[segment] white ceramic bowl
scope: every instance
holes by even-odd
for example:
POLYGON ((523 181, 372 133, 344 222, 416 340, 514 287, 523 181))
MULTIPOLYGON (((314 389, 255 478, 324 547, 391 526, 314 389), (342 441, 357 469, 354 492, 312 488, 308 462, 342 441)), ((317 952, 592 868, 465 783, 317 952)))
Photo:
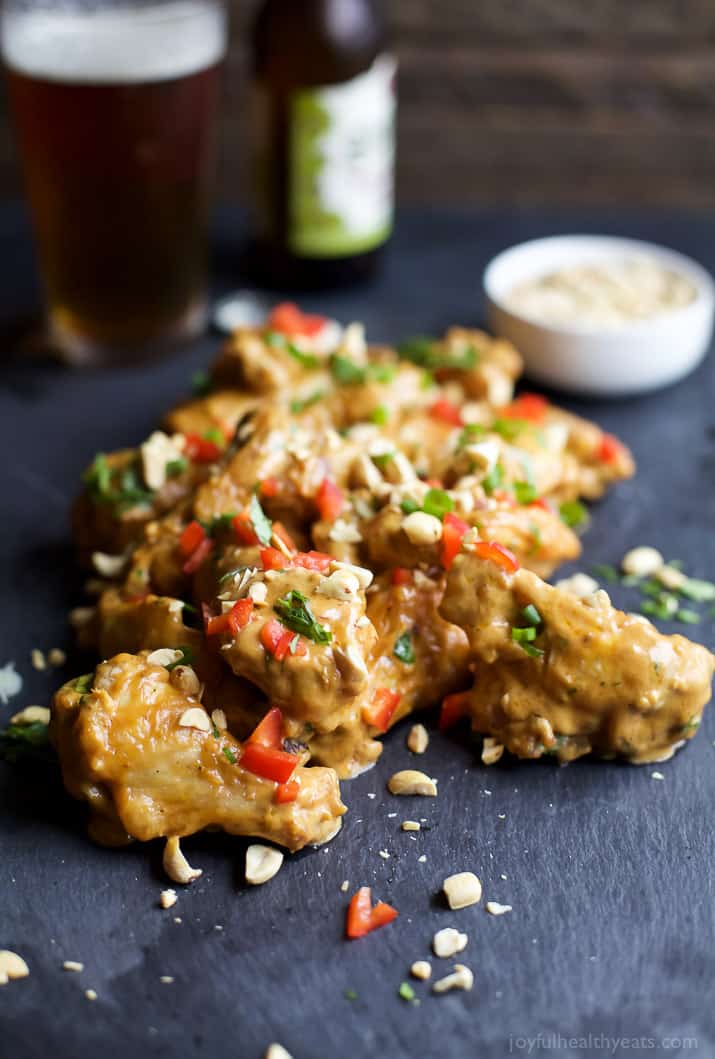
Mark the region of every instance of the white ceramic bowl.
POLYGON ((572 235, 539 239, 517 245, 496 256, 486 268, 483 279, 490 328, 494 334, 510 339, 524 357, 528 374, 535 380, 554 387, 589 395, 628 395, 655 389, 673 383, 693 370, 706 354, 712 337, 715 302, 715 286, 709 273, 694 261, 674 251, 642 241, 611 237, 572 235), (648 256, 687 278, 698 292, 690 304, 648 319, 607 326, 553 325, 520 313, 505 304, 505 299, 516 285, 569 266, 635 258, 648 256))

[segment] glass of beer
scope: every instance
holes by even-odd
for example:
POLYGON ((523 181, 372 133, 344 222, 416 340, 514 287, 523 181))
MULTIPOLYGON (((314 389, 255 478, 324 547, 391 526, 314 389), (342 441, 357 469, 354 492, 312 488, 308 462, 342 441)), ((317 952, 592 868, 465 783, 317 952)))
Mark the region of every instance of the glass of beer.
POLYGON ((221 0, 5 0, 0 21, 0 41, 46 295, 50 344, 72 363, 105 363, 143 355, 199 333, 206 319, 207 229, 213 166, 220 70, 226 47, 226 16, 221 0))

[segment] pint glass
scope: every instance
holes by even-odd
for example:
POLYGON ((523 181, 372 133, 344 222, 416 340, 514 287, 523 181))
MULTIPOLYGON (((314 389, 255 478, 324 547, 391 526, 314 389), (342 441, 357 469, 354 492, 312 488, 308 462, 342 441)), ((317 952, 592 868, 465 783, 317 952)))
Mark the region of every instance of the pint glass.
POLYGON ((0 23, 1 41, 11 112, 16 130, 45 289, 50 342, 70 362, 99 363, 140 355, 196 333, 203 327, 206 309, 207 230, 220 69, 226 46, 225 10, 218 0, 5 0, 0 23))

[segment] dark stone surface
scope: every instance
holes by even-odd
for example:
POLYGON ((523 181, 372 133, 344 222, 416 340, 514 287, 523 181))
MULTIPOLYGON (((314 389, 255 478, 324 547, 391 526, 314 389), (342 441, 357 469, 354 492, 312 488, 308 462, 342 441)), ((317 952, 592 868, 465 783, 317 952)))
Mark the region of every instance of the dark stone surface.
MULTIPOLYGON (((567 767, 511 761, 486 770, 465 731, 448 738, 435 733, 423 764, 441 782, 437 800, 397 800, 384 791, 390 772, 410 764, 404 723, 387 737, 383 759, 372 772, 342 786, 349 813, 341 833, 327 848, 295 855, 269 885, 251 891, 242 882, 243 841, 207 835, 185 842, 190 860, 205 872, 169 912, 159 910, 160 844, 114 852, 91 845, 83 833, 83 811, 67 799, 50 769, 0 767, 0 944, 26 956, 32 977, 0 988, 0 1056, 4 1059, 116 1059, 169 1056, 179 1059, 258 1059, 270 1041, 281 1041, 297 1059, 400 1057, 497 1059, 509 1055, 715 1055, 712 861, 715 721, 710 713, 692 744, 651 779, 652 768, 583 761, 567 767), (463 960, 475 970, 475 990, 438 997, 414 982, 421 1006, 408 1005, 396 995, 413 959, 428 956, 432 932, 451 923, 471 936, 463 960), (371 886, 401 911, 398 922, 364 940, 344 942, 345 880, 371 886), (486 898, 513 904, 513 913, 493 919, 481 907, 450 913, 437 898, 443 876, 467 868, 482 877, 486 898), (414 841, 398 827, 405 817, 428 819, 414 841), (85 962, 81 976, 61 971, 65 958, 85 962), (603 1038, 628 1038, 616 1052, 603 1038), (84 988, 97 989, 94 1004, 84 999, 84 988), (696 1042, 679 1046, 665 1039, 685 1037, 696 1042)), ((64 672, 36 673, 29 664, 31 647, 69 646, 64 614, 78 599, 67 522, 68 500, 93 452, 142 439, 168 405, 187 392, 190 373, 207 362, 216 344, 213 337, 152 368, 79 374, 48 365, 4 362, 0 376, 0 434, 3 455, 0 572, 4 595, 0 664, 14 658, 26 681, 22 694, 0 712, 3 719, 22 704, 46 702, 55 684, 83 665, 73 658, 64 672)), ((372 336, 390 338, 480 320, 480 271, 491 254, 516 240, 557 231, 611 231, 663 241, 715 268, 715 219, 674 214, 434 213, 404 215, 387 269, 374 288, 305 301, 343 318, 362 317, 372 336)), ((634 449, 640 473, 595 507, 581 567, 617 561, 629 546, 650 542, 703 578, 715 572, 713 357, 694 376, 663 393, 628 402, 566 403, 620 434, 634 449)), ((24 225, 14 212, 0 213, 4 258, 0 321, 33 307, 34 291, 24 225)), ((233 216, 220 221, 217 292, 239 283, 229 250, 241 227, 233 216)), ((711 623, 684 630, 712 645, 711 623)), ((617 602, 635 607, 635 593, 616 589, 617 602)), ((432 960, 438 976, 454 962, 432 960)))

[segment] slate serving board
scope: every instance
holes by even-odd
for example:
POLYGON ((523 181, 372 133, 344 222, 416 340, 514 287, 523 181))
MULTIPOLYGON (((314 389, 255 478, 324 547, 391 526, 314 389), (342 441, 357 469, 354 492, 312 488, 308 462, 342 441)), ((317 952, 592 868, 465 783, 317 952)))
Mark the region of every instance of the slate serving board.
MULTIPOLYGON (((139 1059, 143 1057, 258 1059, 271 1041, 280 1041, 298 1059, 496 1058, 512 1054, 605 1055, 715 1055, 713 888, 714 716, 710 712, 694 742, 651 779, 653 769, 586 761, 567 766, 509 761, 487 770, 465 732, 450 738, 433 733, 425 768, 440 781, 437 800, 397 800, 384 791, 389 774, 410 764, 404 723, 387 737, 384 755, 373 771, 342 787, 349 810, 341 834, 325 849, 297 854, 265 888, 247 889, 242 882, 243 841, 205 835, 185 843, 189 858, 205 872, 169 912, 159 910, 160 844, 107 852, 85 839, 82 810, 64 796, 52 770, 0 767, 0 946, 20 951, 30 963, 31 977, 0 989, 0 1059, 139 1059), (433 931, 451 924, 470 934, 463 960, 475 971, 474 991, 433 998, 426 986, 412 982, 422 1004, 408 1004, 396 995, 413 959, 428 956, 433 931), (353 890, 364 883, 400 910, 398 922, 360 942, 344 942, 345 878, 353 890), (443 876, 467 868, 481 876, 486 898, 513 905, 513 913, 495 919, 478 906, 452 914, 437 898, 443 876), (414 840, 398 828, 407 816, 429 821, 414 840), (61 971, 65 958, 85 963, 81 976, 61 971)), ((188 392, 191 372, 206 365, 217 342, 213 336, 167 361, 139 369, 84 374, 10 360, 12 338, 5 339, 0 376, 2 630, 0 664, 14 658, 26 683, 0 718, 31 702, 46 702, 54 685, 82 670, 83 659, 71 658, 66 670, 39 674, 29 666, 32 647, 70 646, 64 614, 79 599, 67 524, 68 499, 92 454, 144 438, 166 407, 188 392)), ((715 219, 698 215, 494 211, 462 213, 435 211, 403 214, 385 271, 376 287, 303 300, 307 307, 366 322, 370 336, 388 339, 480 320, 479 274, 491 254, 516 241, 560 231, 611 232, 665 242, 715 270, 715 219)), ((580 568, 618 560, 629 546, 650 542, 703 578, 715 573, 713 357, 692 378, 660 394, 625 402, 563 402, 623 436, 636 453, 639 475, 595 506, 580 568)), ((26 224, 19 210, 0 211, 4 258, 0 313, 3 326, 37 303, 26 224)), ((216 294, 238 285, 234 246, 242 231, 240 215, 224 214, 217 224, 216 294)), ((684 631, 712 646, 713 626, 707 622, 684 631)), ((616 601, 633 608, 638 596, 616 588, 616 601)), ((433 960, 437 974, 452 965, 433 960)))

